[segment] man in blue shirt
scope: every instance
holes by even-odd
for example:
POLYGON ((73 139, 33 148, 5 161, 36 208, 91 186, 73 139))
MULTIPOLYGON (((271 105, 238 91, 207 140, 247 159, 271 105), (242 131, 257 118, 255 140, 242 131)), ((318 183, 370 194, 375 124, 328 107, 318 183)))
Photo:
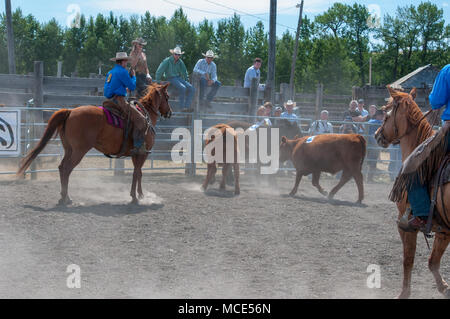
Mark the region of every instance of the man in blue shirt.
MULTIPOLYGON (((448 133, 443 137, 447 139, 446 147, 446 151, 450 152, 450 105, 450 64, 447 64, 440 72, 435 80, 431 94, 429 96, 429 101, 433 110, 437 110, 443 107, 446 107, 441 117, 444 123, 441 129, 448 133)), ((416 178, 416 182, 412 184, 408 190, 408 200, 411 206, 411 210, 414 217, 408 221, 408 228, 403 229, 406 231, 421 229, 425 226, 428 216, 431 203, 430 197, 428 191, 428 185, 423 185, 418 182, 418 175, 416 178)))
POLYGON ((251 83, 253 78, 258 78, 259 81, 260 77, 260 68, 262 64, 262 60, 259 58, 255 58, 254 61, 253 65, 247 69, 244 80, 244 88, 249 88, 251 87, 251 83))
POLYGON ((126 68, 130 57, 128 57, 126 52, 118 52, 115 58, 109 60, 116 62, 116 66, 110 71, 107 74, 104 86, 104 93, 105 97, 116 104, 125 116, 130 113, 132 124, 133 122, 133 131, 134 149, 132 150, 132 154, 145 154, 146 150, 144 140, 147 124, 146 120, 143 114, 126 102, 125 98, 127 95, 127 89, 131 91, 135 90, 136 86, 136 78, 134 70, 129 73, 126 68))
POLYGON ((213 99, 221 85, 217 78, 217 69, 216 65, 213 61, 216 56, 212 50, 208 50, 205 54, 201 54, 206 58, 198 60, 194 68, 194 73, 200 74, 200 86, 199 99, 201 104, 211 108, 211 103, 213 99), (210 86, 212 87, 205 100, 204 98, 206 86, 210 86))
POLYGON ((293 100, 288 100, 284 105, 284 106, 286 109, 286 111, 281 114, 280 118, 284 118, 288 119, 291 123, 297 122, 297 116, 294 112, 293 114, 294 108, 296 109, 296 102, 291 101, 293 100))

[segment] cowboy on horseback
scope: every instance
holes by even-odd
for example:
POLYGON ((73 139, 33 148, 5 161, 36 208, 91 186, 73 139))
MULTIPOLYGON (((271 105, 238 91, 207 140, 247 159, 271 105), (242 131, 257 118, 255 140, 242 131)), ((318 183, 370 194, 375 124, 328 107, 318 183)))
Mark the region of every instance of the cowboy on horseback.
POLYGON ((131 150, 131 154, 146 154, 147 150, 144 141, 147 128, 147 122, 145 116, 133 106, 126 102, 127 89, 131 91, 136 90, 136 78, 134 68, 129 73, 126 68, 127 64, 131 57, 128 57, 126 52, 117 52, 115 58, 111 58, 110 60, 116 62, 116 66, 112 70, 108 72, 104 86, 104 94, 107 99, 115 104, 115 105, 124 116, 130 116, 133 126, 133 133, 134 149, 131 150))
MULTIPOLYGON (((430 212, 430 207, 432 203, 428 189, 428 180, 422 181, 416 168, 423 163, 419 159, 422 153, 422 160, 426 158, 432 152, 440 152, 443 156, 450 151, 450 64, 447 64, 439 73, 436 79, 431 93, 429 99, 433 112, 436 112, 443 107, 446 107, 441 117, 444 124, 441 129, 436 135, 420 144, 411 155, 406 159, 399 176, 396 180, 400 180, 403 174, 407 174, 415 168, 415 172, 412 181, 407 189, 408 199, 410 204, 413 217, 408 222, 403 224, 399 223, 399 227, 405 231, 425 230, 430 212)), ((434 210, 434 205, 431 209, 434 210)))

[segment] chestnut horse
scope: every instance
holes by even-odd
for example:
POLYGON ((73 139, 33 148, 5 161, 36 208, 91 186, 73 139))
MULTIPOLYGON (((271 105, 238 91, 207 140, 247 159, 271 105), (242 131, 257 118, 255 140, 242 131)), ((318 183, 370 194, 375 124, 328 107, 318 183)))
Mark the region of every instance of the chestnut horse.
MULTIPOLYGON (((403 162, 413 150, 426 139, 433 135, 432 127, 424 117, 420 109, 415 102, 416 90, 415 88, 409 93, 400 92, 388 87, 391 98, 389 103, 383 108, 388 112, 382 125, 375 133, 375 137, 379 145, 385 148, 392 144, 400 143, 401 153, 403 162)), ((398 228, 403 245, 403 285, 402 290, 398 298, 409 298, 411 290, 411 274, 415 257, 417 236, 418 232, 405 232, 398 228)), ((428 261, 428 266, 435 278, 438 290, 447 297, 450 297, 450 290, 447 284, 442 278, 439 272, 440 260, 448 245, 450 240, 450 233, 440 232, 436 233, 431 254, 428 261)), ((437 213, 442 216, 447 212, 447 220, 449 220, 450 204, 450 183, 448 183, 438 189, 436 203, 437 213)), ((397 202, 398 214, 399 219, 404 215, 407 210, 407 197, 405 193, 401 201, 397 202)), ((432 186, 430 189, 430 195, 433 191, 432 186)))
MULTIPOLYGON (((37 156, 44 148, 48 142, 55 134, 59 133, 64 149, 64 157, 59 166, 61 186, 61 194, 60 205, 66 205, 72 202, 68 194, 68 187, 69 177, 73 169, 77 166, 88 151, 93 148, 107 155, 120 154, 122 143, 124 138, 123 129, 117 128, 107 123, 107 119, 102 109, 96 106, 81 106, 71 110, 62 109, 54 113, 49 120, 43 136, 35 148, 23 159, 17 174, 22 175, 37 156)), ((167 88, 169 84, 163 85, 153 84, 148 87, 147 94, 139 100, 149 114, 153 127, 155 126, 160 113, 164 118, 170 118, 172 110, 168 102, 167 88)), ((136 197, 136 185, 138 192, 139 199, 143 198, 141 182, 142 174, 142 169, 148 154, 132 155, 134 170, 131 191, 132 203, 138 203, 138 197, 136 197)), ((149 152, 155 143, 155 132, 150 127, 145 137, 146 148, 149 152)), ((124 156, 130 156, 130 151, 133 147, 132 134, 129 135, 124 156)))

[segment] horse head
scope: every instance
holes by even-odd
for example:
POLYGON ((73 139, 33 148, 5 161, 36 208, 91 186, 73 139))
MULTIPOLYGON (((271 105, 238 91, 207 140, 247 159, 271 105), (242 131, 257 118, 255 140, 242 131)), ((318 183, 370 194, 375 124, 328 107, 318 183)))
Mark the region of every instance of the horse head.
POLYGON ((417 94, 416 92, 416 88, 413 88, 410 93, 407 93, 396 90, 389 86, 387 86, 390 96, 388 103, 384 106, 382 108, 386 113, 383 123, 377 131, 376 131, 374 136, 378 144, 382 147, 386 148, 391 144, 398 144, 401 138, 407 135, 412 130, 413 126, 418 124, 420 115, 418 113, 422 114, 414 100, 417 94))
POLYGON ((150 112, 158 115, 158 111, 164 118, 170 118, 173 112, 169 104, 169 96, 167 90, 169 83, 163 85, 154 83, 147 87, 147 91, 146 95, 141 98, 139 102, 150 112))

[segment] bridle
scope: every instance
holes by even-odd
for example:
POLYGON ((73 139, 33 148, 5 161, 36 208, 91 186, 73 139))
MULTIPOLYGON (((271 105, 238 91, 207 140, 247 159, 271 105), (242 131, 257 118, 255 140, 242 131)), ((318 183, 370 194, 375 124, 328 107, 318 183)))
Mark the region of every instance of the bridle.
MULTIPOLYGON (((159 117, 160 115, 160 114, 157 109, 154 108, 152 103, 148 103, 147 101, 146 105, 148 106, 149 110, 153 112, 153 113, 159 117)), ((157 92, 160 99, 162 102, 163 97, 160 91, 158 90, 155 91, 157 92)), ((142 102, 140 101, 138 102, 145 107, 143 108, 146 109, 146 108, 142 102)))
MULTIPOLYGON (((396 121, 396 116, 399 105, 399 103, 394 98, 392 107, 394 126, 394 133, 397 138, 390 143, 394 145, 395 145, 399 144, 401 139, 405 136, 409 134, 412 130, 413 129, 412 125, 409 125, 408 128, 404 134, 400 136, 398 136, 399 132, 398 127, 396 121)), ((421 121, 425 119, 431 111, 427 111, 421 118, 418 122, 417 125, 419 125, 421 121)), ((382 129, 380 133, 382 135, 383 139, 385 139, 386 140, 383 133, 382 129)))

